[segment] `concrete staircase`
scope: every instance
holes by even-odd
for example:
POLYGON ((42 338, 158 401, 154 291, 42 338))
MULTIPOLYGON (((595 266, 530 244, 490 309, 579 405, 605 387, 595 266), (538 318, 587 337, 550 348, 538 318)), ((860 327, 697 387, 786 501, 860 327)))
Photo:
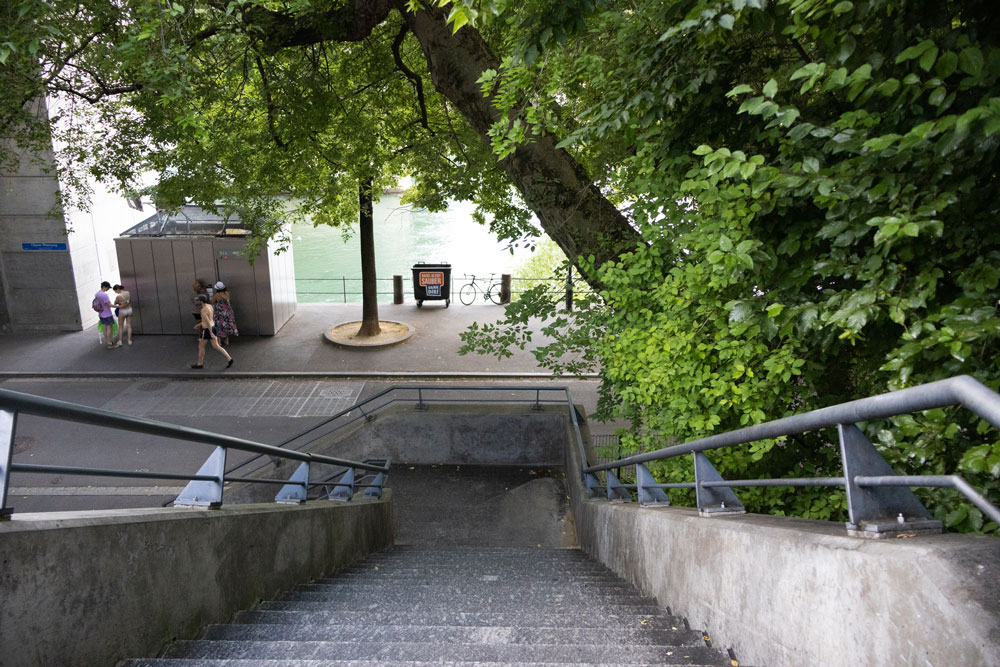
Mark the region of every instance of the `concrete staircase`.
POLYGON ((175 642, 167 647, 162 658, 125 661, 120 667, 348 667, 375 664, 397 667, 429 664, 474 666, 479 665, 734 665, 723 651, 712 648, 700 631, 690 630, 683 619, 672 616, 578 549, 474 547, 398 547, 376 554, 331 578, 298 587, 280 600, 260 603, 256 609, 237 613, 232 624, 209 626, 200 640, 175 642))

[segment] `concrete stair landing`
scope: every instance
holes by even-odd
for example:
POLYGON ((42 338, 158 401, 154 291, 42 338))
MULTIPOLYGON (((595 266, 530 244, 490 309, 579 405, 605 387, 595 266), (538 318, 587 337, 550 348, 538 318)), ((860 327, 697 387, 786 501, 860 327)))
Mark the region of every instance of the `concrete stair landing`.
POLYGON ((397 667, 434 664, 473 667, 477 665, 732 665, 728 655, 708 645, 700 632, 689 630, 683 619, 672 616, 580 550, 483 547, 398 547, 372 556, 331 578, 303 585, 274 601, 262 602, 256 609, 238 613, 231 624, 208 626, 200 640, 174 642, 165 649, 162 658, 125 661, 120 667, 347 667, 376 664, 397 667))

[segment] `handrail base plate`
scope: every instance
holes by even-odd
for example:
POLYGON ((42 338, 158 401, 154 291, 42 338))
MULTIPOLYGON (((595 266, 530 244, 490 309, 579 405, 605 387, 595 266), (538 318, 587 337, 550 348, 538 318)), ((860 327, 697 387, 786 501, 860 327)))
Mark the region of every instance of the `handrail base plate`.
POLYGON ((707 518, 731 515, 739 515, 746 514, 746 510, 741 506, 739 507, 707 507, 699 509, 699 516, 707 518))
POLYGON ((940 534, 943 529, 942 522, 935 520, 920 520, 905 521, 863 522, 855 524, 849 522, 845 524, 849 536, 866 539, 881 539, 914 537, 920 535, 927 535, 940 534))

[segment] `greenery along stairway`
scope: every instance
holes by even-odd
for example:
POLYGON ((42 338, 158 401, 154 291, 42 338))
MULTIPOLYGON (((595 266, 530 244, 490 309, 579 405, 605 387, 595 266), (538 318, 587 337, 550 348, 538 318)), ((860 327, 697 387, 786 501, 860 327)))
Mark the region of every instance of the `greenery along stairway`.
POLYGON ((396 666, 428 663, 462 665, 492 664, 627 665, 736 665, 723 651, 713 648, 701 632, 689 629, 683 619, 672 616, 578 549, 396 547, 373 556, 333 577, 298 587, 277 601, 263 602, 255 609, 238 613, 231 624, 209 626, 200 640, 175 642, 167 647, 162 658, 125 661, 120 667, 309 667, 375 664, 396 666))

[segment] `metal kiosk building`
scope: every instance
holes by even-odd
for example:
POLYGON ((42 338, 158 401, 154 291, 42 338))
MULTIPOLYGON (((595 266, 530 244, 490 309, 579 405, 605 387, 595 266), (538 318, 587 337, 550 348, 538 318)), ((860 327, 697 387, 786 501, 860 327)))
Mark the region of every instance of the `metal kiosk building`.
POLYGON ((250 260, 245 251, 249 231, 234 216, 226 217, 189 205, 171 213, 160 211, 121 234, 115 241, 122 285, 131 295, 134 306, 133 331, 143 334, 193 334, 191 311, 194 281, 199 278, 212 285, 221 280, 229 289, 240 335, 274 335, 294 315, 296 303, 293 257, 290 247, 278 254, 276 245, 269 241, 267 251, 250 260))

